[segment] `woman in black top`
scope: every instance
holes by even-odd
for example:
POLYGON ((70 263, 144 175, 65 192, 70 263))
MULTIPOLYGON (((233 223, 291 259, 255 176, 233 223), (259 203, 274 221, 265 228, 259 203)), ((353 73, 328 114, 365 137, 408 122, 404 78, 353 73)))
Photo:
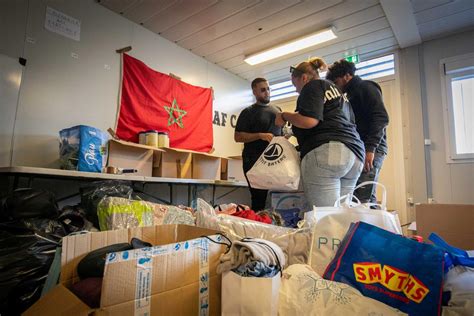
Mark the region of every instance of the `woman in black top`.
POLYGON ((285 112, 277 114, 275 124, 281 126, 288 122, 292 124, 292 128, 301 150, 301 167, 305 196, 310 205, 320 206, 332 206, 339 197, 352 191, 362 170, 365 152, 364 146, 356 130, 353 112, 347 100, 333 83, 319 78, 319 71, 328 68, 322 58, 313 58, 308 61, 302 62, 295 67, 291 67, 292 82, 299 94, 295 113, 285 112))

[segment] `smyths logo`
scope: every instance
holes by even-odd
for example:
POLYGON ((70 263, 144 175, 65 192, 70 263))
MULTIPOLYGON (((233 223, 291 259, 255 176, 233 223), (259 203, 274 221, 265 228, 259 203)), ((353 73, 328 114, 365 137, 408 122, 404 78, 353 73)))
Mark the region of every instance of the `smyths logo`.
MULTIPOLYGON (((419 303, 425 298, 429 291, 429 290, 422 282, 412 275, 408 273, 388 265, 383 266, 378 263, 362 262, 353 264, 354 273, 356 280, 361 283, 368 284, 379 283, 389 290, 396 292, 403 292, 409 300, 419 303)), ((378 291, 394 298, 403 300, 399 296, 384 290, 382 291, 378 291)), ((369 289, 376 290, 376 288, 366 287, 369 289)))

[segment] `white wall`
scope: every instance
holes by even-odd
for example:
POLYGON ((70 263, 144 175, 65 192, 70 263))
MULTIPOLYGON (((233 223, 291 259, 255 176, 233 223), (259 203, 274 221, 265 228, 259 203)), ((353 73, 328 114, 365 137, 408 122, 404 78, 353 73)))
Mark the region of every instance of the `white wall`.
POLYGON ((442 83, 439 64, 441 59, 474 52, 474 30, 427 42, 420 45, 402 50, 401 55, 402 104, 406 123, 408 127, 405 135, 408 139, 408 148, 406 152, 410 165, 410 174, 407 173, 407 181, 411 183, 412 192, 416 202, 426 202, 427 194, 427 188, 430 184, 426 182, 423 127, 423 115, 425 115, 425 122, 428 126, 429 139, 431 139, 430 158, 428 169, 431 173, 432 197, 438 203, 474 204, 474 163, 456 164, 447 164, 446 159, 447 145, 445 141, 445 133, 443 111, 443 104, 441 91, 442 83), (426 100, 426 113, 422 113, 422 100, 426 100), (426 93, 426 97, 423 96, 423 88, 426 93))
MULTIPOLYGON (((0 3, 1 30, 0 53, 16 58, 22 56, 28 60, 24 70, 21 84, 14 137, 13 165, 48 167, 57 167, 58 151, 58 130, 78 124, 91 125, 105 130, 115 125, 119 84, 120 59, 115 50, 130 45, 134 49, 129 53, 159 72, 176 74, 188 83, 205 87, 213 86, 215 92, 214 109, 229 114, 238 114, 242 108, 252 102, 251 93, 248 82, 235 76, 140 26, 133 23, 90 0, 37 1, 19 0, 7 0, 0 3), (81 21, 81 36, 78 42, 51 32, 44 28, 46 5, 81 21), (70 57, 73 52, 78 58, 70 57)), ((242 147, 233 141, 233 129, 228 121, 225 127, 214 125, 214 141, 215 153, 221 155, 239 155, 242 147)), ((0 111, 13 106, 2 101, 0 111)))

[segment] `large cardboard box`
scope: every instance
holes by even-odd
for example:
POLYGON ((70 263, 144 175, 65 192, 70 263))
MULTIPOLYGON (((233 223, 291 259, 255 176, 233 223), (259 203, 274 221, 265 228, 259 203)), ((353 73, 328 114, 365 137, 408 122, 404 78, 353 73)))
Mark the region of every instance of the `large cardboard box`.
POLYGON ((180 225, 164 225, 123 230, 101 232, 65 237, 63 241, 62 264, 60 284, 26 311, 25 315, 175 315, 220 315, 221 277, 215 272, 221 254, 226 250, 224 246, 214 243, 202 236, 208 236, 215 241, 219 239, 216 231, 192 226, 180 225), (95 249, 111 244, 130 241, 133 236, 159 247, 108 254, 102 288, 101 305, 100 309, 92 309, 77 298, 67 287, 78 281, 77 265, 86 254, 95 249))
POLYGON ((474 250, 474 205, 435 204, 420 204, 416 206, 416 224, 417 234, 422 236, 426 241, 430 233, 434 232, 438 234, 450 244, 456 247, 467 250, 474 250))
POLYGON ((155 153, 163 152, 161 149, 139 144, 124 141, 111 139, 113 140, 109 140, 108 155, 107 165, 127 169, 136 169, 138 172, 131 175, 152 176, 154 152, 155 153))

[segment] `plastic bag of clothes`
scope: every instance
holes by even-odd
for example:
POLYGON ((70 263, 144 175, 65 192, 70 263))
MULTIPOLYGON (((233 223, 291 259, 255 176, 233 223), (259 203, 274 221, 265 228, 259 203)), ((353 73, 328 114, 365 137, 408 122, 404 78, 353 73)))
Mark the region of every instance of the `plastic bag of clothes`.
POLYGON ((10 194, 3 198, 0 204, 0 217, 5 221, 17 220, 25 218, 42 217, 49 218, 58 215, 58 206, 54 194, 44 190, 28 188, 22 188, 14 191, 10 194))
POLYGON ((84 231, 98 231, 91 222, 86 219, 86 214, 84 209, 77 205, 75 206, 68 206, 63 207, 58 218, 58 220, 63 226, 67 235, 73 233, 84 231))
POLYGON ((0 224, 0 264, 0 315, 16 315, 21 313, 34 303, 40 296, 42 288, 47 277, 50 266, 54 258, 55 250, 59 244, 60 236, 54 235, 63 228, 59 223, 46 219, 39 220, 29 220, 27 223, 19 221, 0 224))
POLYGON ((153 207, 150 202, 140 201, 117 197, 105 197, 98 203, 97 212, 99 220, 99 224, 102 231, 107 230, 111 230, 149 226, 153 226, 153 207))
POLYGON ((97 206, 101 200, 105 197, 120 197, 128 199, 134 198, 133 189, 130 182, 126 181, 120 181, 108 180, 106 181, 99 181, 95 182, 88 186, 80 188, 81 196, 81 205, 85 210, 87 215, 87 219, 93 223, 95 227, 99 227, 99 223, 97 213, 97 206))
POLYGON ((430 233, 429 239, 435 246, 445 251, 445 257, 446 261, 445 268, 446 274, 443 286, 443 291, 449 295, 449 301, 447 302, 447 306, 443 306, 443 316, 449 316, 453 315, 462 316, 469 316, 474 315, 474 256, 470 256, 468 252, 450 245, 438 235, 434 233, 430 233))
POLYGON ((203 200, 198 198, 197 202, 196 221, 197 226, 222 231, 231 241, 240 240, 247 237, 255 238, 259 238, 271 241, 276 244, 283 250, 288 264, 303 263, 308 263, 312 236, 312 232, 310 228, 294 229, 272 225, 223 214, 217 215, 213 207, 203 200))

